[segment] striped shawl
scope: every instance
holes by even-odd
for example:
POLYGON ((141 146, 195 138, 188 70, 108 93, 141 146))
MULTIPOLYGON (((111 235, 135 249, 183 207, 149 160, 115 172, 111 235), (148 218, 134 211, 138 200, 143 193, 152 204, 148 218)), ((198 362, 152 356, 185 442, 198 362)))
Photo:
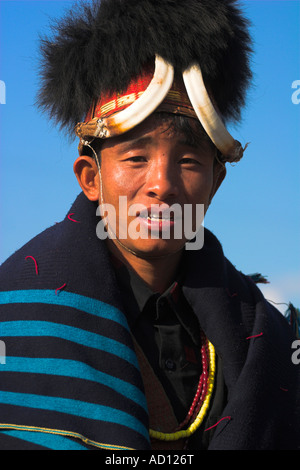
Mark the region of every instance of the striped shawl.
MULTIPOLYGON (((138 362, 121 301, 121 297, 109 256, 104 243, 96 237, 96 206, 80 194, 65 219, 43 232, 10 257, 0 268, 0 339, 5 346, 6 356, 0 365, 0 449, 114 449, 150 449, 147 405, 138 362)), ((212 234, 206 230, 204 248, 198 252, 187 252, 189 271, 183 290, 195 312, 203 329, 223 361, 223 371, 228 393, 228 402, 222 416, 230 416, 230 420, 224 420, 215 428, 209 449, 296 449, 300 442, 299 421, 299 367, 291 362, 293 335, 285 319, 264 298, 251 279, 237 271, 224 257, 220 244, 212 234), (246 339, 261 333, 259 337, 246 339)))

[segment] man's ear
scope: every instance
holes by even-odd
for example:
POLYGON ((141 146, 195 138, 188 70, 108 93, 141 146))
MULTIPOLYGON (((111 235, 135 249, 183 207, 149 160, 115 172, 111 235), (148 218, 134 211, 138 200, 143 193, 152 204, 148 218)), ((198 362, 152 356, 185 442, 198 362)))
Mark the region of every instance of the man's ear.
POLYGON ((81 188, 89 200, 94 201, 99 201, 100 193, 100 185, 99 174, 97 165, 95 161, 92 157, 88 156, 79 156, 75 161, 73 167, 74 172, 81 188))

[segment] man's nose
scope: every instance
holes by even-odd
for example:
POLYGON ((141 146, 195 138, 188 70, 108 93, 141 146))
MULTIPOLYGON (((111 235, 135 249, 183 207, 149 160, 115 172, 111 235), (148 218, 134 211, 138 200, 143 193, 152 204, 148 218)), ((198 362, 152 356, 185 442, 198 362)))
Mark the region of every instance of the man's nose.
POLYGON ((147 173, 146 186, 147 193, 149 197, 156 198, 161 201, 170 202, 177 197, 179 193, 178 176, 173 164, 168 159, 166 156, 162 156, 151 164, 149 169, 147 173))

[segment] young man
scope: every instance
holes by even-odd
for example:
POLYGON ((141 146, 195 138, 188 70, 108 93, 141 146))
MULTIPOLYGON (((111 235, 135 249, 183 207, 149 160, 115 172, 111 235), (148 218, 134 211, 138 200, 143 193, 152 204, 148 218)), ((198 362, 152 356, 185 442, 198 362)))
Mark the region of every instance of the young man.
POLYGON ((296 449, 299 444, 299 369, 291 362, 292 345, 295 339, 287 321, 264 298, 251 279, 235 269, 224 256, 219 241, 207 230, 203 231, 199 225, 226 173, 225 163, 240 160, 244 149, 225 129, 225 119, 238 117, 251 75, 249 67, 250 41, 246 21, 233 1, 163 0, 116 1, 108 0, 84 6, 61 21, 55 38, 43 42, 44 64, 40 102, 62 125, 74 128, 79 139, 79 155, 73 166, 82 191, 64 220, 35 238, 4 263, 1 269, 1 336, 5 341, 7 356, 0 378, 0 448, 21 449, 133 449, 137 450, 270 449, 296 449))

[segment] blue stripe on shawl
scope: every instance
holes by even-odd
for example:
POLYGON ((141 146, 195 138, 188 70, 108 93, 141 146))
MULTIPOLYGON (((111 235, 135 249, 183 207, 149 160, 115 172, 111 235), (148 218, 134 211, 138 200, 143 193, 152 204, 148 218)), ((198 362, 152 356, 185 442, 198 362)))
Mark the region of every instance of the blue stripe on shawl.
POLYGON ((31 408, 47 410, 74 415, 79 417, 122 425, 135 431, 143 436, 149 441, 149 432, 141 422, 133 416, 127 413, 117 409, 101 405, 70 399, 21 393, 7 392, 0 391, 0 403, 5 404, 31 408))
POLYGON ((133 385, 123 380, 97 370, 82 362, 71 360, 48 358, 7 357, 6 359, 5 371, 10 372, 33 373, 37 373, 61 376, 70 377, 97 382, 106 386, 121 394, 127 398, 133 401, 147 411, 147 408, 145 396, 143 392, 133 385))
POLYGON ((42 432, 24 431, 12 430, 7 431, 0 431, 0 434, 3 434, 29 442, 45 447, 52 450, 88 450, 87 448, 77 442, 63 436, 42 432))
POLYGON ((118 309, 110 305, 99 300, 66 291, 60 291, 56 294, 54 290, 45 290, 24 290, 0 292, 0 304, 31 303, 40 303, 71 307, 97 316, 111 320, 118 323, 128 330, 129 330, 125 315, 118 309))
POLYGON ((56 337, 89 347, 104 351, 119 357, 135 366, 138 370, 139 368, 135 352, 127 346, 119 342, 101 335, 67 325, 43 321, 10 321, 1 323, 1 337, 42 337, 40 336, 56 337))

